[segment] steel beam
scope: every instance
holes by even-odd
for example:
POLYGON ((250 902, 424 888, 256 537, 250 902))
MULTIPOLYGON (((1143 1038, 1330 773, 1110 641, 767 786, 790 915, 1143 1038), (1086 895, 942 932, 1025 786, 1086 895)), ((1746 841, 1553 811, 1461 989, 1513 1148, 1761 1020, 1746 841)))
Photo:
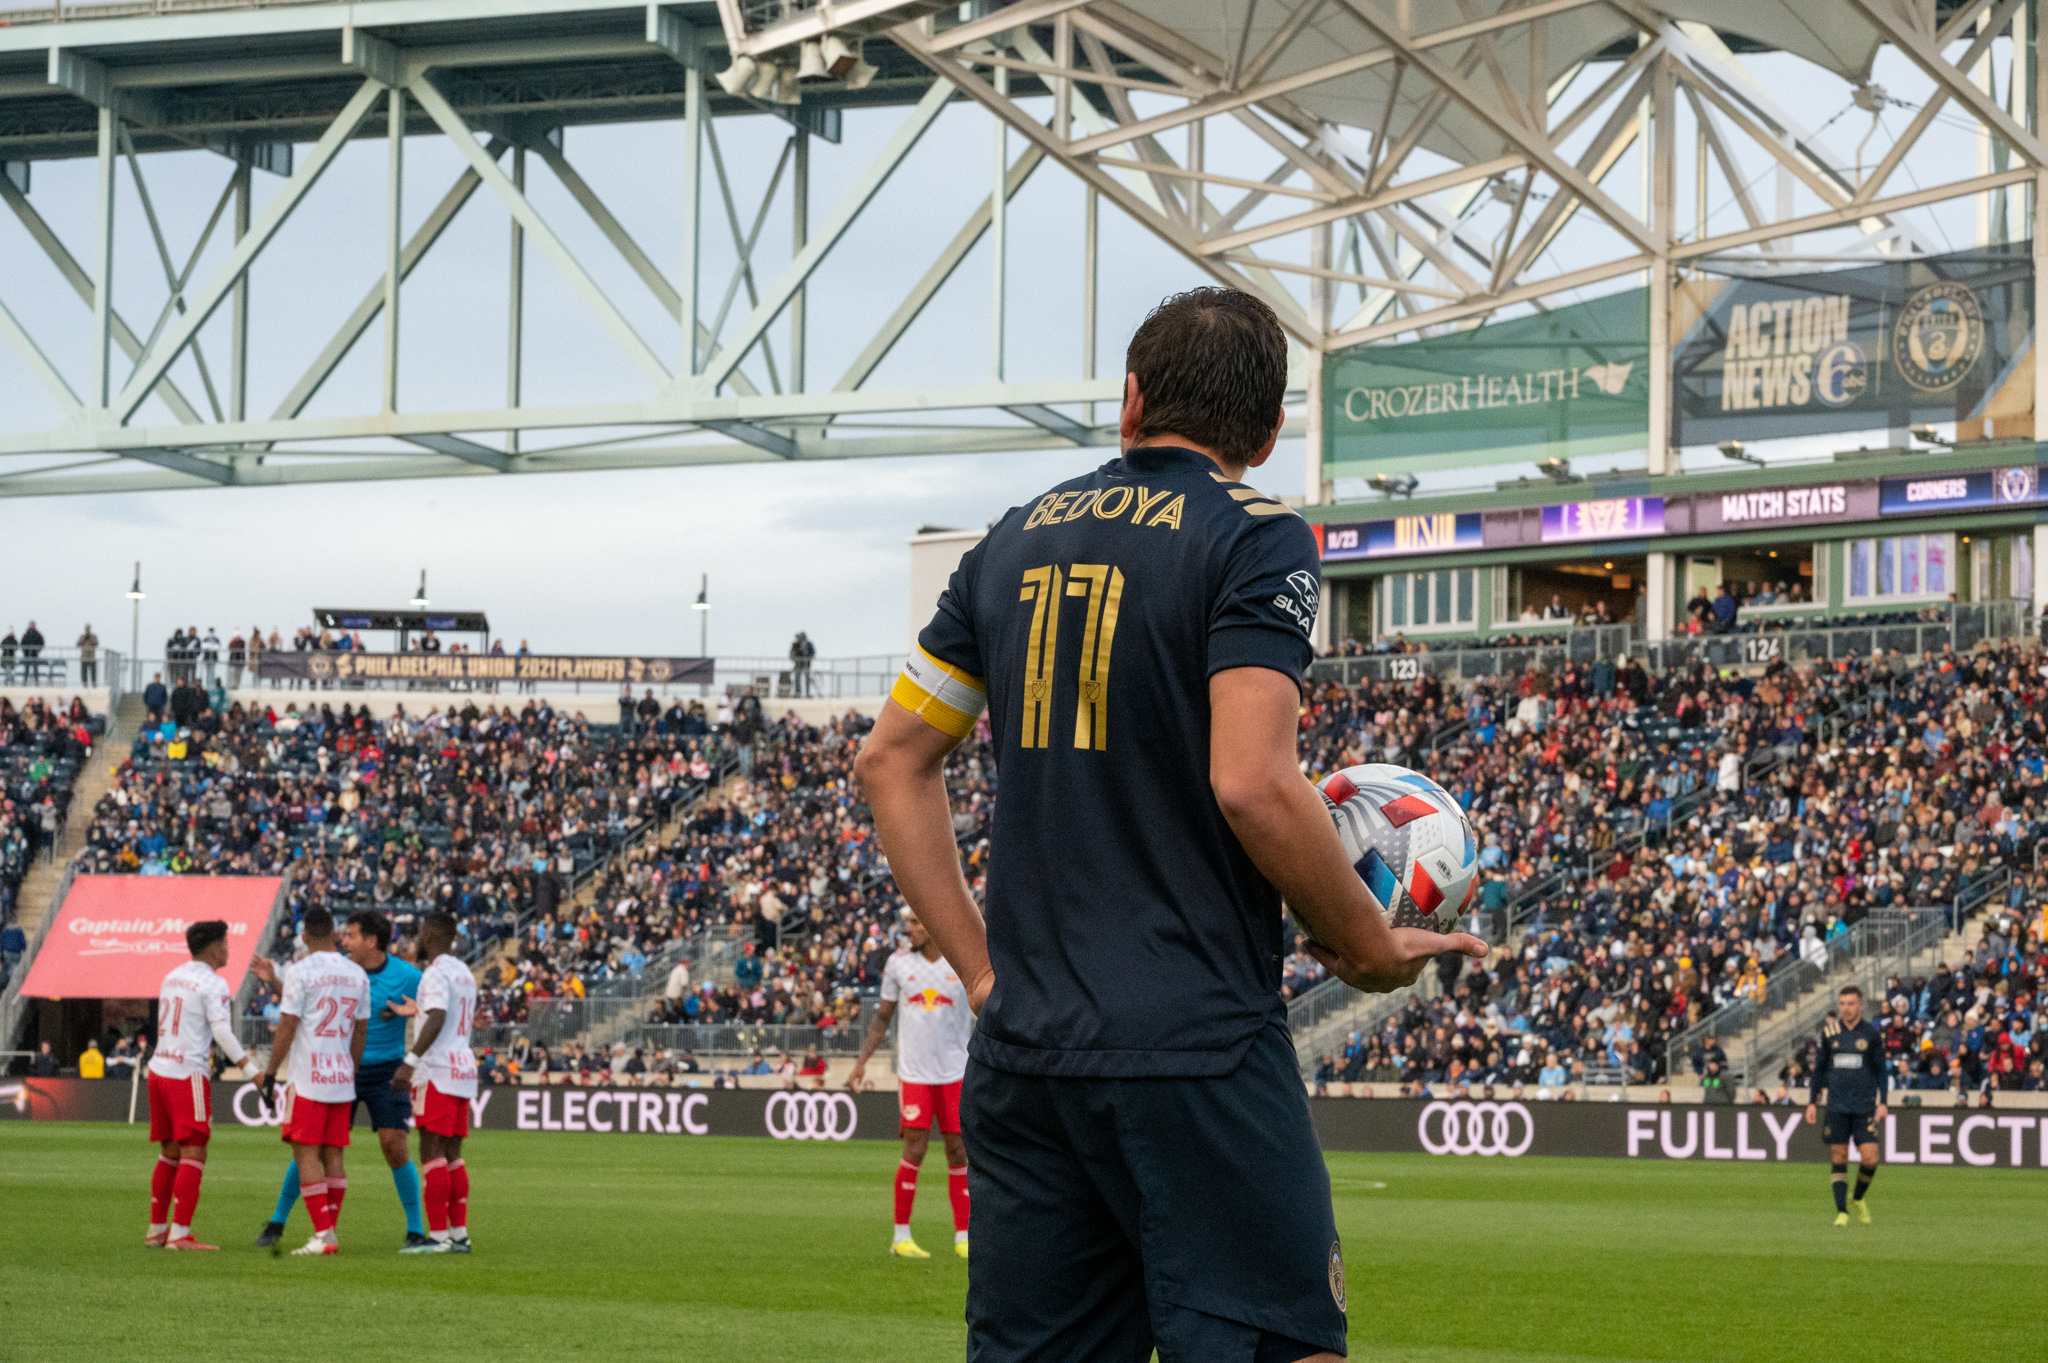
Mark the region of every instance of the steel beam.
POLYGON ((150 351, 109 409, 113 421, 124 424, 172 363, 219 306, 256 256, 294 211, 368 113, 382 87, 367 79, 330 125, 309 156, 266 206, 247 236, 236 246, 215 276, 196 298, 189 313, 150 351))
POLYGON ((175 448, 137 447, 120 451, 121 457, 152 464, 218 486, 225 486, 236 481, 234 469, 228 465, 175 448))
POLYGON ((1090 428, 1042 404, 1009 404, 1002 409, 1038 427, 1068 440, 1076 446, 1094 444, 1093 433, 1090 428))
POLYGON ((461 437, 443 434, 422 434, 405 437, 409 443, 500 473, 511 471, 517 462, 505 453, 461 437))
POLYGON ((717 432, 786 460, 793 460, 800 457, 797 442, 791 437, 740 421, 707 420, 699 423, 703 428, 717 432))

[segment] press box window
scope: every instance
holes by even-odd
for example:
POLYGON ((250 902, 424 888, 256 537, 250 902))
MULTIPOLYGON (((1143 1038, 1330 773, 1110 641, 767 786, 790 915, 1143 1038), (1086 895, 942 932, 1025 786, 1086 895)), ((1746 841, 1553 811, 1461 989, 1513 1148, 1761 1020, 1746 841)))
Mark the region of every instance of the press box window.
POLYGON ((1454 632, 1472 629, 1474 623, 1477 588, 1477 570, 1469 568, 1389 575, 1381 580, 1381 632, 1454 632))
POLYGON ((1848 548, 1848 598, 1855 601, 1924 598, 1945 598, 1954 587, 1951 570, 1954 551, 1953 535, 1934 534, 1849 541, 1848 548))

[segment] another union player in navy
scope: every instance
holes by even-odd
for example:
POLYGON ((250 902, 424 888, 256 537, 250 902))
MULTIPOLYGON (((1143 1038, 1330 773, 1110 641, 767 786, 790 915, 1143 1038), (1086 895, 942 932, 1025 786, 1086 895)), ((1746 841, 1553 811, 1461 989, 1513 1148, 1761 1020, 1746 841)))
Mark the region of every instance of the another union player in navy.
POLYGON ((1882 1035, 1863 1015, 1864 997, 1860 988, 1851 984, 1838 992, 1839 1031, 1821 1039, 1805 1119, 1810 1126, 1820 1118, 1822 1091, 1826 1092, 1824 1137, 1830 1147, 1832 1192, 1837 1212, 1835 1225, 1847 1226, 1851 1209, 1864 1225, 1872 1221, 1865 1197, 1880 1160, 1876 1132, 1887 1116, 1887 1086, 1882 1035), (1848 1147, 1852 1142, 1859 1148, 1860 1164, 1852 1200, 1847 1188, 1848 1147))
POLYGON ((1208 288, 1166 299, 1129 344, 1120 457, 1007 513, 960 563, 856 766, 899 889, 960 977, 978 1014, 961 1095, 972 1204, 968 1357, 976 1363, 1072 1359, 1279 1363, 1340 1358, 1346 1350, 1343 1268, 1329 1192, 1280 998, 1283 896, 1327 968, 1363 990, 1399 988, 1443 951, 1484 954, 1477 938, 1388 926, 1346 857, 1324 802, 1300 771, 1295 737, 1321 582, 1315 538, 1297 514, 1243 480, 1271 455, 1283 417, 1287 343, 1270 309, 1242 292, 1208 288), (943 777, 944 759, 986 708, 999 769, 984 919, 962 874, 943 777))

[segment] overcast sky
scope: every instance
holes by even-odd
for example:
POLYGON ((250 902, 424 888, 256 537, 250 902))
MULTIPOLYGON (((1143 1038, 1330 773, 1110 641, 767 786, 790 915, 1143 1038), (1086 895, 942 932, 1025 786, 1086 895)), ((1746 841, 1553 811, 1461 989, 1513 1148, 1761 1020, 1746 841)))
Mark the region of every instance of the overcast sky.
MULTIPOLYGON (((974 526, 1110 455, 1088 451, 1020 454, 34 499, 0 501, 9 568, 0 587, 0 628, 37 620, 48 637, 68 642, 88 620, 111 646, 127 646, 131 565, 143 561, 145 657, 174 626, 295 629, 315 606, 398 606, 426 568, 435 605, 486 610, 500 635, 547 651, 695 653, 697 575, 712 574, 712 651, 728 655, 782 654, 793 631, 807 629, 825 657, 904 649, 909 537, 922 523, 974 526)), ((977 107, 950 107, 814 279, 809 387, 828 388, 989 189, 993 122, 977 107)), ((254 270, 250 415, 266 416, 381 270, 382 138, 352 144, 254 270)), ((507 213, 481 190, 406 285, 402 409, 444 411, 504 401, 507 213)), ((1012 204, 1007 375, 1014 379, 1080 378, 1081 187, 1048 163, 1012 204)), ((541 405, 644 397, 649 386, 532 241, 528 244, 526 401, 541 405)), ((680 250, 679 124, 569 130, 567 153, 649 254, 673 274, 680 250)), ((986 239, 868 383, 870 389, 981 382, 991 376, 991 257, 986 239)), ((1104 203, 1098 373, 1116 375, 1130 330, 1162 295, 1203 281, 1190 265, 1104 203)), ((91 316, 9 214, 0 214, 0 295, 67 373, 86 374, 91 316)), ((534 157, 529 163, 531 197, 658 355, 675 356, 680 332, 534 157)), ((144 167, 173 254, 182 262, 221 193, 228 163, 206 152, 147 156, 144 167)), ((1869 128, 1848 106, 1847 87, 1783 57, 1760 57, 1751 67, 1839 152, 1869 128)), ((125 173, 119 186, 117 307, 145 334, 167 295, 138 198, 125 173)), ((851 112, 842 145, 813 144, 814 231, 907 111, 851 112)), ((721 119, 719 136, 742 220, 749 223, 784 142, 779 120, 721 119)), ((91 258, 91 162, 37 163, 32 199, 82 261, 91 258)), ((307 410, 310 416, 375 411, 382 336, 376 324, 307 410)), ((407 139, 406 230, 422 219, 461 167, 442 137, 407 139)), ((55 406, 10 354, 0 351, 0 430, 53 426, 55 406)), ((704 316, 715 314, 735 258, 714 182, 707 177, 704 316)), ((758 250, 763 285, 789 256, 787 180, 758 250)), ((1974 209, 1967 199, 1921 215, 1946 247, 1968 243, 1974 209)), ((1302 491, 1300 442, 1289 441, 1257 481, 1276 495, 1302 491)), ((1877 71, 1893 95, 1922 98, 1926 82, 1887 52, 1877 71)), ((203 333, 216 381, 224 384, 227 309, 203 333)), ((189 353, 172 374, 202 408, 202 383, 189 353)), ((1906 178, 1920 184, 1956 173, 1908 159, 1906 178)), ((1968 133, 1944 128, 1940 156, 1968 155, 1968 133)), ((1212 168, 1237 152, 1222 129, 1210 135, 1212 168)), ((203 281, 227 249, 220 233, 193 277, 203 281)), ((729 336, 748 309, 742 294, 724 328, 729 336)), ((1885 126, 1895 133, 1911 111, 1890 109, 1885 126)), ((772 333, 786 375, 786 326, 772 333)), ((746 370, 766 388, 759 352, 746 370)), ((259 200, 282 182, 258 175, 259 200)), ((140 419, 169 422, 155 401, 140 419)), ((1233 163, 1266 168, 1266 152, 1233 163)))

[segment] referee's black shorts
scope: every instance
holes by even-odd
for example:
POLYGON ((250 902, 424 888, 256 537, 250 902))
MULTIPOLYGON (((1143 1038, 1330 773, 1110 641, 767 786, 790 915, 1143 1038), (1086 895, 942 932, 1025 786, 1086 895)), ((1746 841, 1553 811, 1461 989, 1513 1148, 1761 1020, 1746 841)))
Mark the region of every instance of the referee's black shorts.
POLYGON ((1328 1182, 1287 1031, 1278 1024, 1262 1030, 1233 1074, 1211 1078, 1086 1079, 1021 1076, 970 1061, 963 1086, 962 1122, 970 1159, 972 1253, 967 1305, 969 1363, 1146 1361, 1156 1347, 1161 1363, 1290 1363, 1323 1351, 1346 1352, 1342 1267, 1328 1182))
POLYGON ((1824 1115, 1825 1143, 1830 1144, 1876 1144, 1878 1139, 1874 1125, 1874 1113, 1857 1113, 1829 1108, 1824 1115))

